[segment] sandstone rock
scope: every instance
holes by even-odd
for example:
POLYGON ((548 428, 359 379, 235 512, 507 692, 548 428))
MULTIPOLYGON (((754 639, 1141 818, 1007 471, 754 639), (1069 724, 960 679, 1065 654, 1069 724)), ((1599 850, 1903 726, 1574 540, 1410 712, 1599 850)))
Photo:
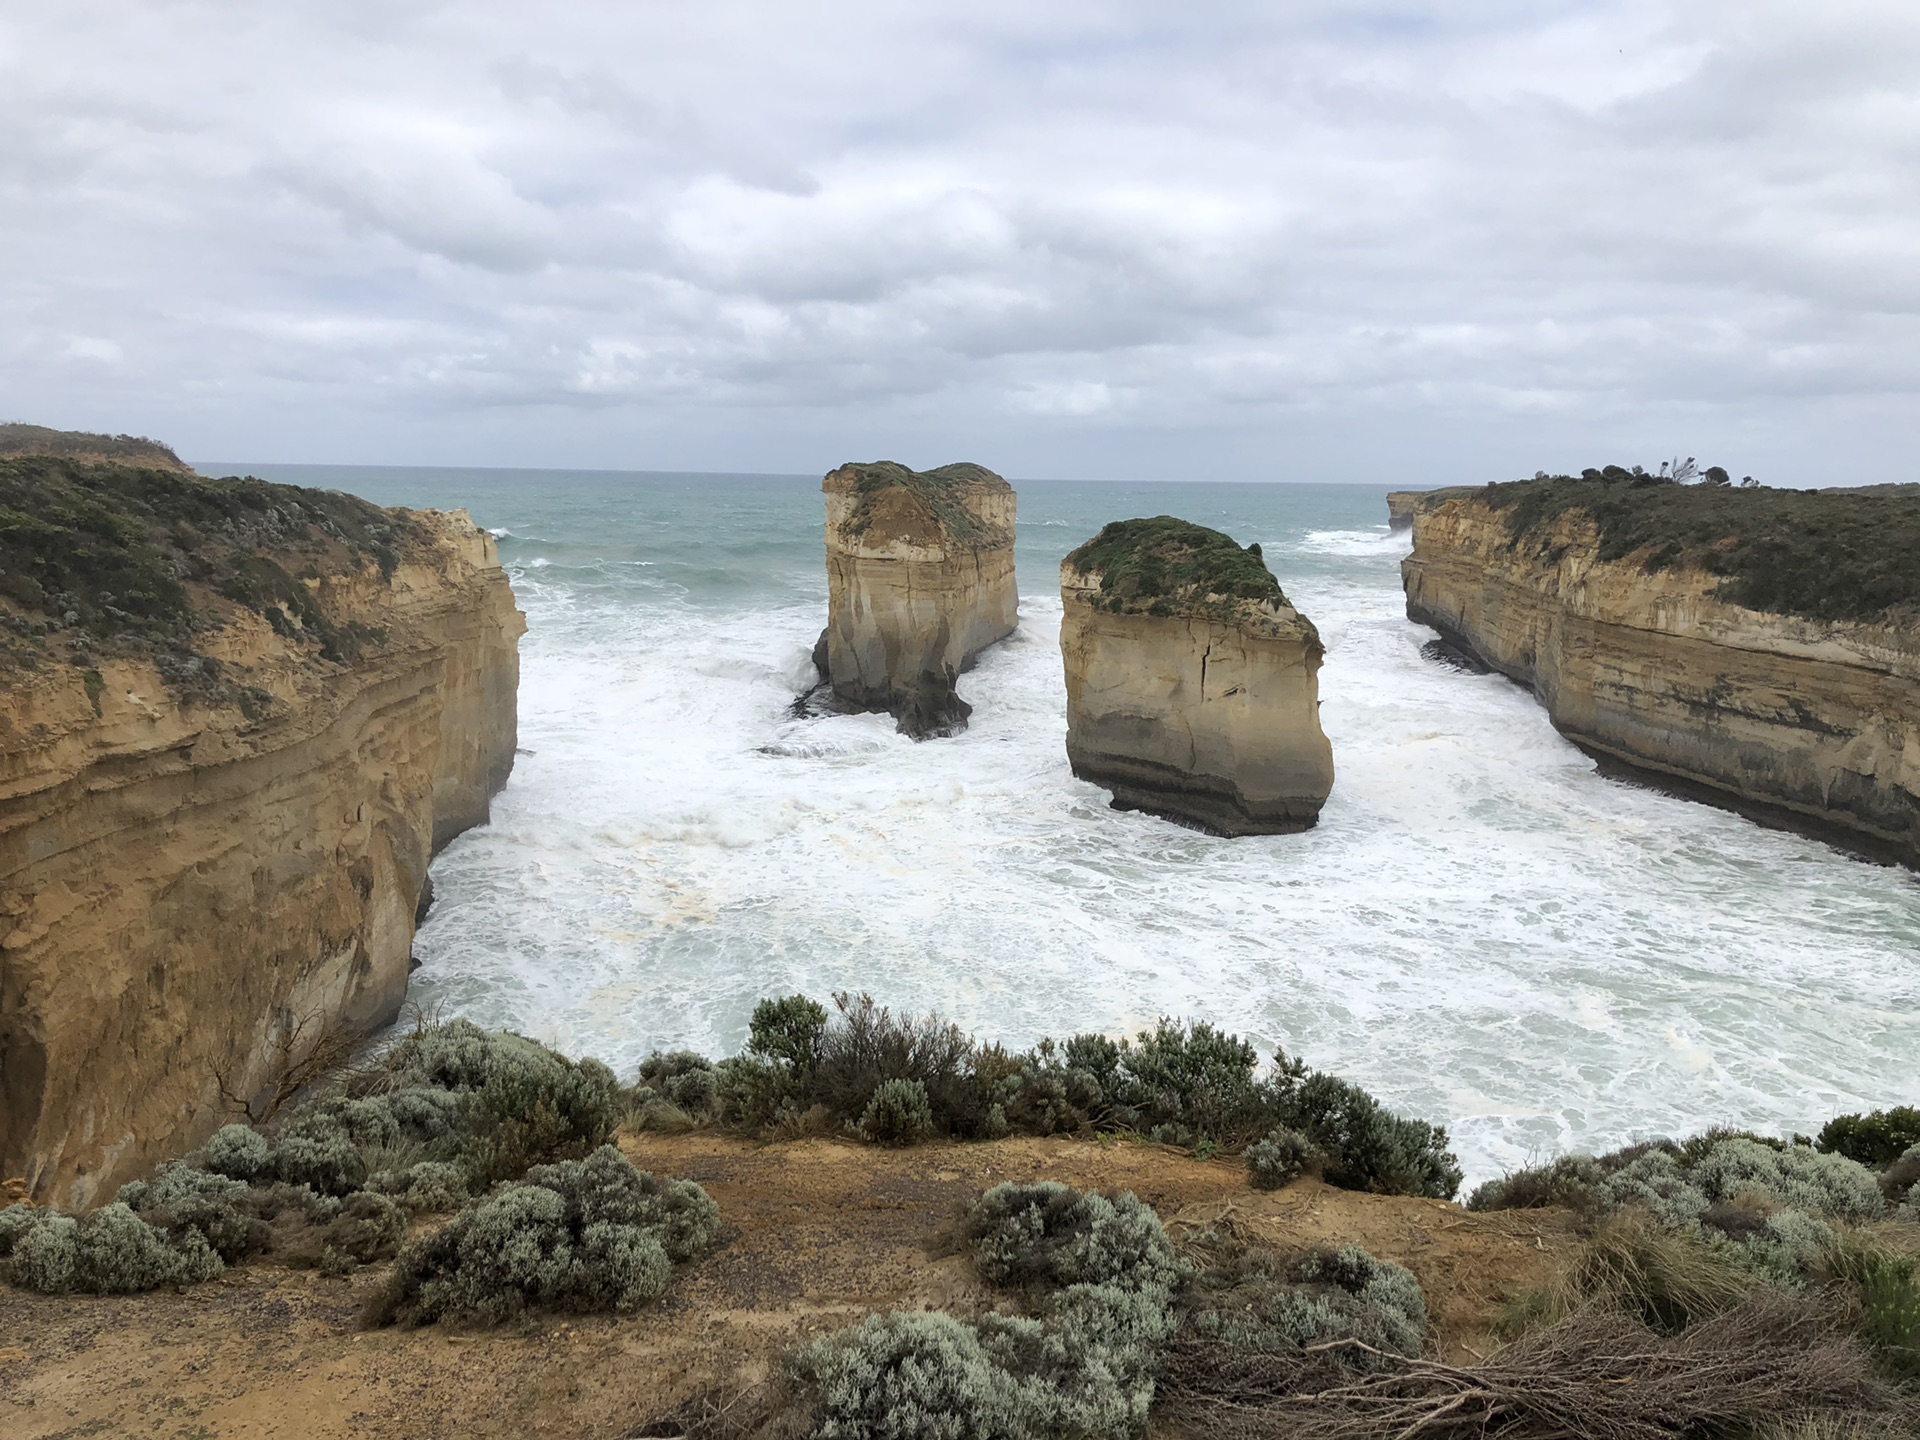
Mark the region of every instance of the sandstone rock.
POLYGON ((1606 766, 1774 824, 1822 835, 1860 851, 1920 866, 1920 632, 1909 619, 1825 620, 1747 608, 1720 597, 1725 578, 1682 560, 1649 567, 1643 551, 1602 559, 1601 533, 1590 513, 1569 509, 1517 544, 1502 513, 1478 490, 1416 513, 1413 552, 1402 564, 1408 615, 1538 694, 1560 731, 1606 766))
POLYGON ((1222 533, 1166 516, 1111 524, 1062 562, 1062 641, 1068 699, 1068 754, 1075 775, 1111 790, 1115 809, 1140 809, 1223 835, 1286 833, 1313 827, 1334 782, 1331 748, 1319 724, 1317 678, 1324 650, 1313 623, 1290 605, 1256 547, 1243 549, 1222 533))
POLYGON ((1386 498, 1391 532, 1411 529, 1417 512, 1459 495, 1470 493, 1473 487, 1446 487, 1432 490, 1410 490, 1389 492, 1386 498))
MULTIPOLYGON (((153 639, 153 624, 94 642, 92 667, 14 650, 0 669, 0 1175, 26 1175, 36 1199, 72 1208, 103 1202, 119 1182, 193 1146, 225 1121, 218 1083, 246 1097, 328 1032, 365 1033, 395 1018, 405 994, 413 930, 431 853, 460 829, 480 822, 513 765, 520 616, 492 540, 463 513, 387 511, 321 492, 155 476, 233 511, 233 595, 248 576, 281 589, 247 604, 190 582, 190 658, 153 639), (326 530, 334 515, 367 522, 381 539, 377 555, 350 553, 326 530)), ((114 617, 98 594, 54 603, 48 647, 71 643, 65 612, 114 617)), ((182 564, 189 569, 210 553, 203 518, 182 564)))
POLYGON ((955 693, 955 681, 984 648, 1012 632, 1018 620, 1014 566, 1015 493, 1004 479, 980 466, 961 463, 919 474, 892 462, 844 465, 824 478, 830 618, 814 656, 836 704, 846 710, 891 712, 902 732, 920 739, 963 731, 972 708, 955 693))

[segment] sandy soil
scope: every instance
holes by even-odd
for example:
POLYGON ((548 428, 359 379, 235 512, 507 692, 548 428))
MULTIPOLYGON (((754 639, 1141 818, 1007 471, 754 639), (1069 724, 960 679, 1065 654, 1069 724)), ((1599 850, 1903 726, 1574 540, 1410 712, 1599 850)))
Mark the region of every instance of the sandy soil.
POLYGON ((614 1440, 707 1383, 762 1374, 782 1348, 882 1309, 963 1306, 983 1297, 983 1286, 948 1240, 963 1206, 982 1188, 1006 1179, 1056 1178, 1086 1188, 1129 1189, 1156 1207, 1175 1236, 1229 1216, 1243 1231, 1284 1245, 1354 1241, 1417 1272, 1434 1315, 1436 1349, 1456 1359, 1486 1351, 1493 1308, 1541 1277, 1572 1231, 1563 1211, 1478 1215, 1438 1202, 1348 1194, 1308 1181, 1272 1195, 1251 1191, 1238 1161, 1204 1162, 1158 1147, 1031 1138, 890 1152, 818 1138, 765 1146, 701 1133, 621 1139, 642 1167, 699 1181, 718 1200, 726 1226, 716 1250, 681 1271, 663 1304, 635 1317, 555 1319, 510 1332, 362 1331, 358 1314, 386 1267, 341 1280, 257 1263, 194 1289, 131 1297, 44 1297, 0 1287, 0 1434, 14 1440, 119 1435, 211 1440, 215 1437, 389 1437, 422 1440, 563 1436, 573 1440, 614 1440))

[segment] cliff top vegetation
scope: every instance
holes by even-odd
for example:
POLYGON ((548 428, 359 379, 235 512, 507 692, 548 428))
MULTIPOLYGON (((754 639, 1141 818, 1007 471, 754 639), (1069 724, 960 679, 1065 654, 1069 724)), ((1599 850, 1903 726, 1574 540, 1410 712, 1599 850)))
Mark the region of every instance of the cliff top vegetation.
POLYGON ((90 464, 60 456, 19 456, 0 460, 0 667, 31 665, 56 657, 91 666, 97 653, 153 655, 171 681, 205 673, 205 662, 195 658, 195 634, 219 625, 217 597, 256 611, 283 635, 310 639, 326 659, 347 660, 373 633, 332 624, 301 578, 364 564, 390 576, 413 524, 407 516, 348 495, 239 478, 209 479, 188 471, 117 464, 90 464))
POLYGON ((183 471, 189 470, 170 447, 145 437, 56 430, 46 427, 21 423, 0 423, 0 458, 22 456, 55 456, 97 463, 112 462, 183 471))
POLYGON ((909 495, 938 524, 946 539, 975 546, 1007 544, 1012 538, 1002 526, 989 522, 978 513, 971 502, 983 494, 998 490, 1012 493, 1007 481, 990 469, 968 462, 957 462, 919 473, 895 461, 844 464, 831 474, 849 479, 856 502, 846 528, 854 535, 865 535, 874 522, 881 499, 892 492, 909 495))
POLYGON ((1259 545, 1242 547, 1225 533, 1165 515, 1108 523, 1095 537, 1067 555, 1065 564, 1081 573, 1101 576, 1101 600, 1110 611, 1141 610, 1155 614, 1172 614, 1176 608, 1203 604, 1213 597, 1234 601, 1252 601, 1287 607, 1289 602, 1263 558, 1259 545))
POLYGON ((1486 486, 1476 494, 1493 509, 1504 513, 1511 543, 1548 546, 1555 523, 1572 511, 1589 515, 1599 532, 1599 559, 1615 562, 1637 556, 1647 573, 1684 565, 1722 577, 1718 597, 1751 609, 1828 621, 1864 621, 1920 610, 1920 485, 1806 491, 1710 483, 1685 486, 1613 466, 1602 470, 1486 486))

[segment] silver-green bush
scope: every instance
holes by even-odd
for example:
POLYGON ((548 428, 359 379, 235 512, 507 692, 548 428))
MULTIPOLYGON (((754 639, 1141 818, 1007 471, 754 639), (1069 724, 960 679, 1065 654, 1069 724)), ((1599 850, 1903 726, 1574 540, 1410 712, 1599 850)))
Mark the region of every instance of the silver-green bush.
POLYGON ((266 1138, 251 1126, 236 1123, 222 1127, 208 1141, 203 1150, 203 1160, 206 1170, 214 1174, 245 1182, 249 1182, 268 1173, 273 1165, 272 1147, 266 1138))
POLYGON ((626 1312, 663 1294, 674 1261, 690 1258, 710 1245, 718 1230, 718 1209, 699 1187, 683 1181, 662 1181, 637 1169, 617 1150, 607 1145, 583 1160, 534 1168, 523 1182, 504 1185, 430 1237, 402 1251, 387 1290, 370 1310, 370 1320, 418 1324, 447 1320, 484 1324, 508 1320, 530 1309, 626 1312))
POLYGON ((895 1146, 911 1145, 928 1138, 935 1125, 925 1084, 918 1079, 891 1079, 879 1086, 865 1108, 856 1128, 861 1137, 871 1143, 895 1146))
POLYGON ((1254 1188, 1265 1190, 1280 1189, 1307 1174, 1322 1158, 1318 1149, 1302 1132, 1281 1125, 1245 1150, 1245 1159, 1254 1188))

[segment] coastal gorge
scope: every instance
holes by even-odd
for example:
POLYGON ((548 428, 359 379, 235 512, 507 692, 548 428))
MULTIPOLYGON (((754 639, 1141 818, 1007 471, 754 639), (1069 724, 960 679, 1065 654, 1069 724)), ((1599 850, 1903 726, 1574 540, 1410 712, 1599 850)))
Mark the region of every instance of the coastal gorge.
POLYGON ((55 446, 30 433, 0 465, 0 704, 5 771, 0 801, 0 1175, 22 1177, 36 1201, 81 1209, 200 1140, 312 1061, 393 1020, 401 1008, 431 856, 462 830, 481 823, 514 764, 520 615, 492 539, 461 512, 386 510, 344 494, 195 474, 161 447, 133 448, 82 435, 55 446))
POLYGON ((1604 765, 1787 828, 1806 830, 1873 857, 1920 865, 1920 485, 1815 491, 1672 484, 1610 466, 1610 470, 1432 494, 1401 506, 1412 517, 1413 549, 1402 565, 1408 617, 1539 695, 1557 728, 1604 765))
POLYGON ((957 463, 920 473, 893 462, 843 465, 825 477, 829 621, 813 653, 816 666, 838 709, 891 713, 901 732, 920 740, 964 731, 971 707, 957 694, 956 681, 983 649, 1012 633, 1017 623, 1017 586, 1014 568, 1015 491, 1003 478, 979 465, 957 463))

